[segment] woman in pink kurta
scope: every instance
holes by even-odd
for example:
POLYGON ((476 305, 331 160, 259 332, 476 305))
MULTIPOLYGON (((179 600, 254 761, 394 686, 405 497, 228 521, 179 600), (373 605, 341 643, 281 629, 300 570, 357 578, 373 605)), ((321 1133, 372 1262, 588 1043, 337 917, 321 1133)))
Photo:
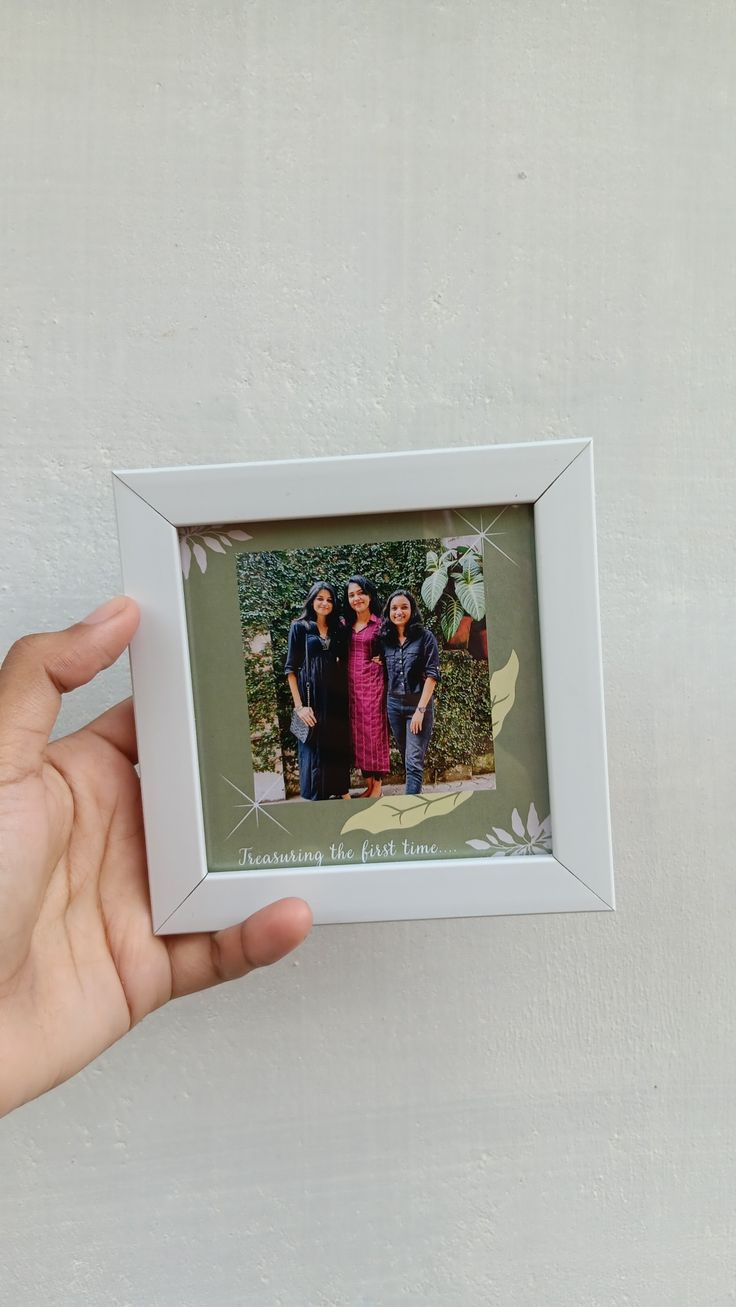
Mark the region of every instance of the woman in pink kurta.
POLYGON ((354 763, 363 773, 368 787, 360 797, 375 798, 381 794, 382 780, 389 770, 389 743, 386 698, 385 673, 382 661, 375 661, 378 653, 377 637, 381 627, 377 589, 365 576, 350 577, 347 588, 347 599, 352 622, 348 661, 349 702, 354 763))

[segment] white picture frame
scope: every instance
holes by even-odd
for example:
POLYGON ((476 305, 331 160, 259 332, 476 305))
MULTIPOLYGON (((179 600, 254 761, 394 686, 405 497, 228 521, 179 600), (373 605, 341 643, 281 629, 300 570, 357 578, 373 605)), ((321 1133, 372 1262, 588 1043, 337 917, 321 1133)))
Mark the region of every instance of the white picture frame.
POLYGON ((154 931, 161 934, 218 929, 232 924, 279 897, 297 895, 309 901, 317 923, 534 913, 613 910, 614 900, 598 595, 592 443, 588 438, 559 441, 178 468, 114 471, 113 478, 124 589, 140 606, 142 621, 130 649, 154 931), (207 865, 178 529, 199 522, 233 523, 326 516, 332 503, 347 502, 354 514, 471 506, 480 502, 533 504, 548 775, 553 835, 553 854, 260 870, 210 872, 207 865))

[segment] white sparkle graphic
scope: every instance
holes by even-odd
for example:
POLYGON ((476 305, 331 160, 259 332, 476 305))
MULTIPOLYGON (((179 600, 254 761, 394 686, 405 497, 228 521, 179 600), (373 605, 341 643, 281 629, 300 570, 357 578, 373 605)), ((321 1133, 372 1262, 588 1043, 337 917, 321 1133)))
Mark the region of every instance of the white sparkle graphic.
POLYGON ((236 809, 245 809, 246 811, 226 838, 229 839, 249 817, 255 813, 256 825, 258 827, 260 815, 266 817, 288 834, 288 830, 269 812, 263 807, 263 803, 279 782, 277 782, 268 789, 261 799, 253 799, 227 778, 223 774, 222 778, 247 802, 235 804, 236 809))
POLYGON ((472 547, 482 554, 483 543, 486 543, 514 565, 517 565, 513 559, 495 543, 494 537, 507 534, 503 532, 492 532, 492 528, 499 520, 509 506, 505 505, 487 527, 483 527, 483 519, 481 513, 479 526, 472 522, 456 509, 455 514, 469 527, 473 533, 472 547))

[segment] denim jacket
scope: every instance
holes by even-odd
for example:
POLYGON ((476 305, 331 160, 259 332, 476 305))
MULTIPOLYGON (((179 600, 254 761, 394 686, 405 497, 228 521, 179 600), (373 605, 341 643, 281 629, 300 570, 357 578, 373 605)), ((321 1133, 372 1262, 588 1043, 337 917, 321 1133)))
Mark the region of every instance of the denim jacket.
POLYGON ((430 676, 435 682, 440 682, 439 649, 435 634, 424 628, 417 637, 407 640, 403 646, 382 640, 382 650, 387 672, 388 694, 391 698, 414 699, 418 702, 426 679, 430 676))

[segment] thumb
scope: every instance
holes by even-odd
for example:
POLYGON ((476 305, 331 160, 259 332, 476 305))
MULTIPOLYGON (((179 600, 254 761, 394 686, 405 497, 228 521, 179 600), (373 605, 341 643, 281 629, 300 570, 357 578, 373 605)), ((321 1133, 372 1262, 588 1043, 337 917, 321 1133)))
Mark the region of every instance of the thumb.
POLYGON ((0 784, 17 781, 40 769, 49 737, 59 711, 62 694, 88 683, 96 674, 114 663, 130 641, 138 625, 139 613, 135 601, 119 596, 104 604, 82 621, 62 631, 25 636, 12 646, 0 670, 0 784))

